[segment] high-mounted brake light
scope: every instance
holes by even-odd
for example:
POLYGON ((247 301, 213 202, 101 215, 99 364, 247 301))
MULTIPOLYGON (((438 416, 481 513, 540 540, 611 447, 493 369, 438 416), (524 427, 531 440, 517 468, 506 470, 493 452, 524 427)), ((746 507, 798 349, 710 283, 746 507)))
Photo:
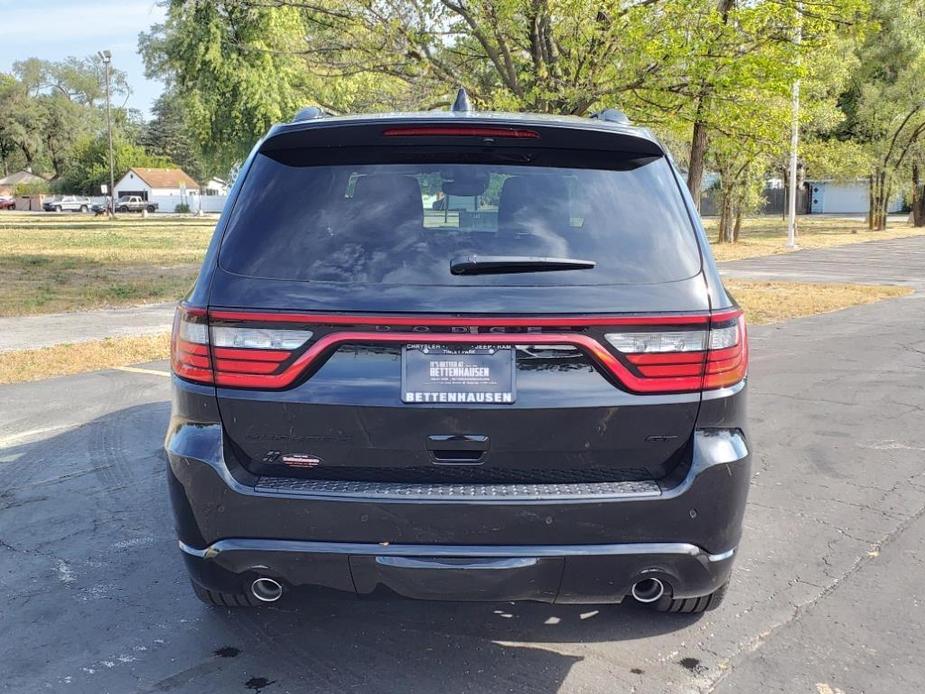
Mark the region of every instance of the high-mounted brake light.
POLYGON ((387 129, 383 132, 384 136, 391 137, 442 136, 455 137, 507 138, 522 139, 540 139, 539 133, 534 130, 497 127, 463 127, 427 126, 425 127, 399 127, 387 129))

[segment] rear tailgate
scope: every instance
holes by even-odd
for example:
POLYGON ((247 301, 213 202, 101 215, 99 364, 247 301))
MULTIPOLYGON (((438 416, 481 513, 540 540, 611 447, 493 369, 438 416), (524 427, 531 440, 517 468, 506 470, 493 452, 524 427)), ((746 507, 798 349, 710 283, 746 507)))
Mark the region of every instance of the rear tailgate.
MULTIPOLYGON (((230 451, 258 474, 369 481, 569 483, 664 477, 684 459, 698 410, 709 308, 696 238, 669 165, 651 141, 594 135, 595 142, 617 143, 623 154, 560 149, 568 138, 559 130, 535 129, 536 138, 519 135, 516 145, 498 137, 396 135, 364 126, 354 138, 372 137, 367 147, 325 149, 303 132, 270 139, 250 170, 228 224, 211 290, 209 319, 218 399, 230 451), (449 272, 453 258, 481 255, 592 260, 593 269, 461 276, 449 272), (624 341, 664 341, 639 364, 608 341, 608 334, 624 341), (686 341, 682 357, 672 358, 673 343, 686 341)), ((347 130, 327 129, 333 143, 347 130)))

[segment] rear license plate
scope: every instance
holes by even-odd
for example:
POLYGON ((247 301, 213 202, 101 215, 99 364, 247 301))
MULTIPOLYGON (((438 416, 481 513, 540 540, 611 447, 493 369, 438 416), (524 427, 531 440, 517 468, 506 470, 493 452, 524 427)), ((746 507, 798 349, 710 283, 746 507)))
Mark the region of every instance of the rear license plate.
POLYGON ((511 346, 475 345, 458 347, 430 344, 413 344, 404 346, 402 354, 402 401, 408 403, 510 404, 515 401, 515 350, 511 346))

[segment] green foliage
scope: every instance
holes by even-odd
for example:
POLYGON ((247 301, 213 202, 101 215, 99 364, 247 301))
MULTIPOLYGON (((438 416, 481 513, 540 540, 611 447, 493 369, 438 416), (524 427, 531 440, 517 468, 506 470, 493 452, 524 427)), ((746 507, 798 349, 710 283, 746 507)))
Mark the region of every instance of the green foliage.
POLYGON ((206 154, 217 164, 226 168, 243 159, 255 139, 272 124, 288 118, 303 104, 304 69, 301 60, 293 54, 300 49, 304 28, 297 11, 284 9, 245 8, 234 2, 194 3, 173 0, 167 3, 167 21, 141 37, 141 47, 149 74, 164 77, 182 95, 187 120, 206 154))
MULTIPOLYGON (((69 167, 75 143, 82 138, 97 132, 104 125, 105 87, 102 64, 98 57, 78 58, 71 57, 59 62, 30 58, 14 63, 12 75, 0 74, 0 152, 5 168, 26 168, 60 177, 69 167)), ((113 93, 116 99, 130 93, 124 71, 113 70, 111 76, 113 93)), ((123 109, 115 109, 115 123, 127 131, 132 127, 130 115, 123 109)))
POLYGON ((21 183, 16 185, 13 190, 13 196, 34 196, 48 193, 50 190, 50 185, 46 182, 34 182, 32 183, 21 183))
POLYGON ((174 212, 179 213, 190 213, 190 205, 187 203, 180 203, 175 206, 174 212))
POLYGON ((187 114, 185 101, 176 90, 168 90, 159 97, 152 108, 153 118, 147 125, 141 138, 141 142, 149 153, 166 157, 189 174, 194 179, 201 182, 209 178, 217 170, 207 164, 201 147, 191 132, 192 128, 187 114))
MULTIPOLYGON (((69 57, 62 61, 48 61, 33 57, 13 63, 13 73, 25 87, 31 95, 48 94, 58 95, 79 104, 91 106, 105 105, 105 95, 104 66, 100 58, 95 55, 82 58, 69 57)), ((110 83, 114 101, 131 93, 125 71, 111 68, 110 83)))
MULTIPOLYGON (((57 186, 64 191, 89 195, 99 195, 102 184, 110 184, 108 139, 101 135, 96 137, 85 137, 76 144, 72 164, 57 186)), ((113 153, 115 177, 117 182, 132 167, 171 167, 175 165, 166 157, 150 154, 142 147, 117 137, 113 143, 113 153)))

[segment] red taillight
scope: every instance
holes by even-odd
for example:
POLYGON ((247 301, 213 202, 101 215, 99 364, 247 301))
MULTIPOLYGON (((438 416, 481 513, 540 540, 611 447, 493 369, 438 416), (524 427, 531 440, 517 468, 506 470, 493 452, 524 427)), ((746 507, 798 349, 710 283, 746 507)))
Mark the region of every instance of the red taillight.
POLYGON ((283 370, 286 361, 313 336, 309 330, 272 328, 247 325, 209 325, 207 311, 180 304, 177 310, 174 325, 172 345, 172 361, 174 373, 179 377, 196 382, 247 387, 263 386, 262 378, 283 370))
POLYGON ((744 314, 739 311, 725 322, 713 321, 719 324, 711 329, 711 344, 707 356, 703 389, 708 390, 731 386, 743 380, 747 376, 748 358, 747 330, 744 314), (726 333, 724 339, 716 339, 717 336, 726 333))
POLYGON ((203 383, 213 383, 213 375, 209 350, 208 324, 207 313, 205 309, 190 307, 181 303, 176 310, 172 333, 171 350, 172 371, 179 377, 192 381, 203 383))
POLYGON ((428 127, 403 127, 386 129, 382 135, 389 137, 443 136, 454 137, 510 138, 519 139, 540 139, 539 133, 533 130, 497 127, 457 127, 432 126, 428 127))
POLYGON ((736 384, 745 378, 747 371, 747 340, 744 316, 740 310, 726 310, 711 315, 709 322, 700 329, 673 330, 658 330, 640 329, 617 333, 607 333, 606 339, 635 369, 642 378, 634 389, 640 392, 671 392, 718 389, 736 384))

